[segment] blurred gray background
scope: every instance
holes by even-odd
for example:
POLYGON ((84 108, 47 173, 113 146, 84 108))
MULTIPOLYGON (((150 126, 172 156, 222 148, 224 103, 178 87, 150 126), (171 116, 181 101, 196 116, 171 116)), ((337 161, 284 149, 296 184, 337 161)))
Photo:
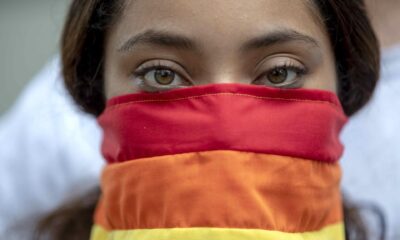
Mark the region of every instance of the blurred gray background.
POLYGON ((59 41, 64 19, 68 5, 70 1, 66 0, 0 0, 0 116, 11 106, 23 88, 29 81, 58 51, 59 41))

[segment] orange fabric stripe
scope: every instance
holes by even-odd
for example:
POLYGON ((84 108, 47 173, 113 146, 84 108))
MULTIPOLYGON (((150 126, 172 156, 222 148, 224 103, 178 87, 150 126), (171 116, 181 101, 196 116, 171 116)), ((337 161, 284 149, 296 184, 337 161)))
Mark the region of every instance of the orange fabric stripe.
POLYGON ((95 219, 97 224, 108 230, 123 230, 132 229, 206 227, 263 229, 287 232, 302 232, 319 230, 328 225, 339 223, 342 219, 342 210, 339 184, 341 173, 339 165, 281 156, 246 152, 228 151, 222 150, 180 154, 147 158, 106 166, 102 176, 102 185, 103 195, 98 207, 95 219))

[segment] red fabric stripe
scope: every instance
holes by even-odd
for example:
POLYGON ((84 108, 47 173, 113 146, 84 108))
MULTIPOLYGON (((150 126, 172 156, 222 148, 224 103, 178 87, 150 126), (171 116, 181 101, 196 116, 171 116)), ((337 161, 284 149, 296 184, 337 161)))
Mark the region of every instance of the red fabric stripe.
POLYGON ((273 98, 292 98, 302 100, 307 100, 326 101, 338 106, 339 108, 341 107, 340 102, 335 94, 329 91, 314 89, 285 89, 273 88, 259 85, 239 84, 235 83, 231 84, 224 83, 222 84, 214 84, 202 85, 178 89, 157 93, 139 93, 123 95, 110 99, 107 103, 107 107, 124 103, 140 100, 167 100, 179 98, 184 98, 196 95, 224 92, 248 94, 250 95, 263 97, 267 96, 273 98))
POLYGON ((335 162, 340 158, 343 148, 338 139, 338 135, 346 120, 344 113, 335 94, 327 91, 317 90, 295 89, 286 90, 243 84, 214 84, 174 90, 161 93, 139 93, 118 97, 109 101, 106 111, 100 116, 98 120, 105 133, 102 149, 103 154, 109 163, 120 162, 146 157, 212 150, 230 150, 247 151, 296 157, 328 162, 335 162))

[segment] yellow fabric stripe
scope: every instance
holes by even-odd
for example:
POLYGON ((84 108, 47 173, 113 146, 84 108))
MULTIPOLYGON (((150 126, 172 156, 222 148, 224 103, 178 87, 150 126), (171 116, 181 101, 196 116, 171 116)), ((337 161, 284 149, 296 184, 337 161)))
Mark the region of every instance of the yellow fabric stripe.
POLYGON ((109 232, 96 224, 93 228, 90 240, 206 240, 255 240, 253 239, 262 240, 343 240, 345 239, 343 222, 335 225, 330 225, 319 231, 300 233, 289 233, 274 231, 251 229, 218 228, 181 228, 133 230, 118 230, 109 232))

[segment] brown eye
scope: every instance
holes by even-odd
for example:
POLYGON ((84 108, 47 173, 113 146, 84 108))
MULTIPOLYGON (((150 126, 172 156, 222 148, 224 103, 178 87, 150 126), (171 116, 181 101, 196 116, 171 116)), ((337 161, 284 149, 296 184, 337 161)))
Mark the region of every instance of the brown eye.
POLYGON ((175 71, 167 69, 157 68, 159 69, 153 69, 148 71, 144 74, 143 75, 144 80, 150 84, 151 85, 157 85, 161 87, 163 86, 167 86, 174 85, 174 84, 182 82, 181 78, 175 71))
POLYGON ((174 81, 175 77, 175 73, 172 71, 165 69, 158 69, 154 71, 154 78, 157 83, 161 85, 168 85, 172 83, 174 81))
POLYGON ((135 76, 139 78, 139 84, 144 91, 149 92, 155 92, 164 91, 177 88, 180 88, 192 85, 190 81, 186 81, 179 73, 166 67, 165 68, 159 67, 150 67, 149 69, 145 69, 135 73, 135 76))
POLYGON ((304 74, 304 70, 299 68, 291 67, 279 67, 273 69, 266 73, 265 77, 268 82, 265 84, 277 87, 285 87, 290 86, 296 83, 299 83, 301 78, 304 74))
POLYGON ((279 84, 283 83, 287 80, 289 75, 288 70, 289 69, 283 68, 276 68, 267 74, 267 77, 270 82, 274 84, 279 84))

